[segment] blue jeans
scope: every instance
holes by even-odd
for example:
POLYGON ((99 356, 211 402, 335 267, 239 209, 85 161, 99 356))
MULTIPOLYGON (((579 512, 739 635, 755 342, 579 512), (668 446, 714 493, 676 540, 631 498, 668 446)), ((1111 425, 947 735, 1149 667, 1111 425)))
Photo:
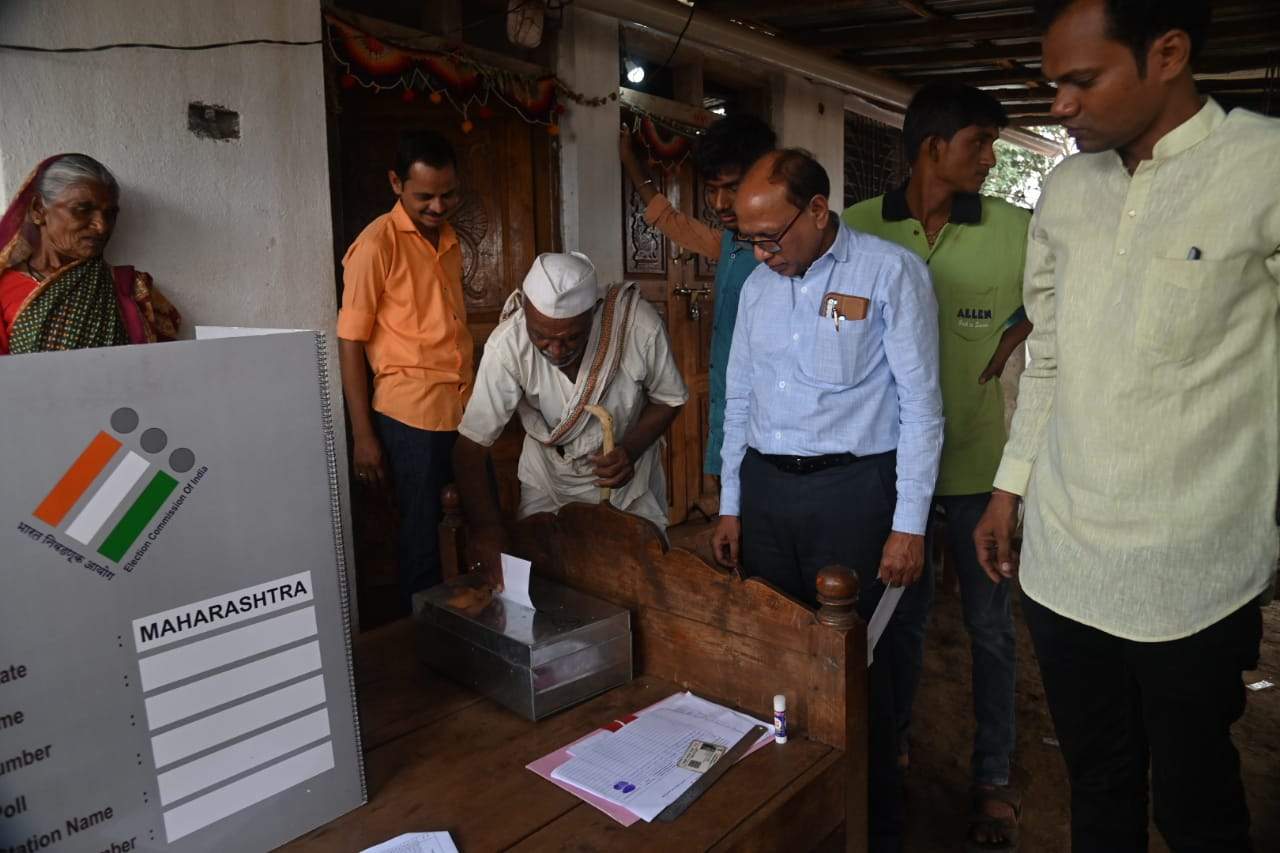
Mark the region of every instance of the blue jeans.
MULTIPOLYGON (((974 711, 976 728, 971 770, 975 784, 1002 786, 1009 783, 1015 739, 1015 709, 1016 645, 1011 609, 1009 581, 993 584, 979 565, 972 535, 991 496, 985 494, 935 497, 934 504, 944 510, 950 548, 954 556, 961 593, 964 620, 971 642, 974 711)), ((890 652, 894 657, 895 710, 900 752, 907 752, 913 702, 922 672, 926 625, 934 587, 933 567, 927 559, 921 580, 905 592, 892 618, 898 630, 893 632, 890 652)))
POLYGON ((394 487, 399 517, 397 536, 398 577, 403 608, 407 614, 412 610, 411 595, 442 582, 438 528, 441 518, 441 491, 452 477, 451 452, 458 433, 451 431, 429 431, 416 428, 374 411, 375 425, 394 487))

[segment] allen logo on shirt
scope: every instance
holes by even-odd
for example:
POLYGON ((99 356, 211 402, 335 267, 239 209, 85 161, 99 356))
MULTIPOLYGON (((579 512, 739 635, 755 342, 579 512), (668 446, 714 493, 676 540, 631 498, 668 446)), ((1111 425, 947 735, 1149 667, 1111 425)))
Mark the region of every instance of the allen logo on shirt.
POLYGON ((971 308, 962 308, 957 311, 957 322, 959 326, 967 328, 983 328, 989 326, 993 316, 993 311, 989 309, 971 308))

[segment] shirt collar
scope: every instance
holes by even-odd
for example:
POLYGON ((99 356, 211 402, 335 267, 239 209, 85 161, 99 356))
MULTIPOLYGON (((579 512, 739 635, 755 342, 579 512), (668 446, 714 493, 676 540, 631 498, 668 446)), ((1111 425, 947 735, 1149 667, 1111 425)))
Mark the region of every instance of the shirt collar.
MULTIPOLYGON (((956 224, 980 224, 982 215, 981 196, 976 193, 957 193, 953 197, 949 222, 956 224)), ((908 183, 884 195, 881 208, 881 217, 887 222, 899 222, 913 218, 906 197, 908 183)))
POLYGON ((1226 113, 1214 99, 1206 98, 1205 104, 1196 114, 1161 138, 1154 146, 1152 154, 1156 160, 1169 158, 1188 150, 1206 139, 1226 119, 1226 113))
POLYGON ((830 255, 835 263, 841 263, 847 261, 852 237, 852 230, 837 218, 838 228, 835 239, 832 244, 810 267, 817 265, 824 257, 830 255))
MULTIPOLYGON (((401 202, 397 201, 391 213, 392 222, 397 231, 410 232, 421 235, 416 226, 403 206, 401 202)), ((449 223, 445 222, 440 229, 440 235, 439 244, 436 250, 438 254, 442 254, 451 247, 457 244, 456 232, 449 223)))

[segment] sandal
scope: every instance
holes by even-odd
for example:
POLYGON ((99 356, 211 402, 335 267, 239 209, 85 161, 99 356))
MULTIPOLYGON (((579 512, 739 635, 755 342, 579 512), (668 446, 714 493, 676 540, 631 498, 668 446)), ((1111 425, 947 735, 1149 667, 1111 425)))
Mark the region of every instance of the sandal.
POLYGON ((1017 850, 1019 830, 1022 809, 1020 796, 1009 786, 975 786, 972 790, 971 810, 965 848, 966 853, 1013 853, 1017 850), (1005 803, 1013 810, 1013 817, 999 817, 987 814, 982 807, 989 802, 1005 803), (986 836, 1000 836, 1002 841, 984 841, 977 838, 979 832, 986 836))

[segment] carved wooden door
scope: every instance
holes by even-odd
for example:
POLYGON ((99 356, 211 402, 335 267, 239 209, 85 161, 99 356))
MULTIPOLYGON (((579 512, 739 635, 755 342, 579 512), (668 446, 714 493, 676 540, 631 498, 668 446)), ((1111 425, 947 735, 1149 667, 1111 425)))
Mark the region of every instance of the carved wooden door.
MULTIPOLYGON (((703 477, 702 471, 709 421, 709 399, 708 378, 714 294, 711 286, 715 273, 715 263, 678 246, 644 221, 644 205, 638 192, 624 179, 623 192, 624 266, 626 277, 639 282, 644 295, 665 319, 676 361, 689 388, 690 399, 668 432, 665 460, 668 492, 668 517, 671 524, 681 523, 695 507, 705 514, 714 513, 719 499, 712 479, 703 477)), ((687 160, 671 172, 655 171, 659 189, 678 208, 714 225, 714 216, 706 210, 701 189, 697 184, 692 166, 687 160)))
MULTIPOLYGON (((527 124, 513 114, 496 110, 491 118, 476 121, 470 133, 462 132, 460 115, 447 104, 436 106, 421 98, 407 104, 394 92, 375 93, 358 89, 337 91, 338 106, 333 117, 335 176, 334 232, 337 261, 368 222, 390 210, 395 202, 386 174, 394 165, 401 132, 432 129, 446 137, 457 151, 464 198, 451 220, 460 240, 463 257, 463 282, 469 326, 475 340, 477 365, 486 339, 497 323, 499 312, 508 294, 519 285, 538 252, 556 249, 554 179, 550 142, 544 128, 527 124)), ((395 600, 394 510, 383 497, 357 488, 351 495, 362 626, 368 627, 382 620, 395 600)), ((516 418, 492 449, 502 508, 513 515, 520 495, 516 471, 522 435, 516 418)), ((337 276, 341 293, 341 264, 337 276)))

